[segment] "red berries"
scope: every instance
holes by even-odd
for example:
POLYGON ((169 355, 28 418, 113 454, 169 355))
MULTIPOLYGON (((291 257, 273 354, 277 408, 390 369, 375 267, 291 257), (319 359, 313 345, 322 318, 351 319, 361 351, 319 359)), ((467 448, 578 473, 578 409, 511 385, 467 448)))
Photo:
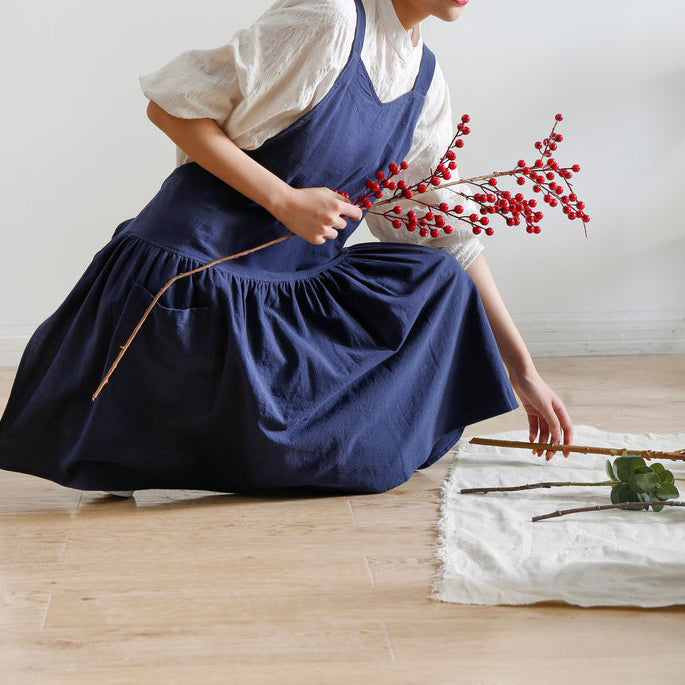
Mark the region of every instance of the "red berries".
MULTIPOLYGON (((388 174, 381 170, 376 171, 373 178, 367 180, 365 193, 357 197, 356 204, 368 209, 373 206, 373 199, 382 199, 384 189, 390 189, 393 194, 377 205, 391 204, 387 210, 375 213, 386 217, 395 229, 405 228, 411 232, 417 229, 422 237, 430 236, 434 238, 454 232, 454 228, 446 223, 446 217, 452 216, 470 225, 473 234, 494 235, 494 227, 490 226, 489 214, 498 215, 510 226, 519 226, 523 220, 527 234, 540 234, 541 228, 537 224, 543 217, 543 212, 533 210, 537 204, 535 198, 527 199, 519 192, 512 196, 512 192, 498 189, 498 175, 514 176, 517 186, 525 185, 525 177, 531 178, 533 193, 540 193, 545 203, 553 208, 561 203, 563 213, 570 219, 580 219, 585 223, 591 219, 584 211, 585 203, 579 202, 568 181, 581 168, 579 164, 561 168, 552 155, 564 137, 555 131, 556 123, 549 135, 534 143, 535 150, 540 151, 539 158, 527 164, 525 159, 519 159, 515 168, 507 171, 495 172, 491 177, 481 176, 468 182, 485 191, 463 196, 478 204, 477 209, 466 216, 464 205, 456 204, 452 207, 445 201, 433 204, 427 199, 418 203, 428 210, 419 218, 414 210, 407 211, 403 218, 403 205, 391 203, 398 198, 411 199, 416 194, 428 193, 450 179, 457 168, 455 149, 463 148, 464 142, 460 137, 470 134, 469 115, 464 114, 457 126, 457 132, 447 150, 427 177, 410 185, 406 180, 393 181, 389 179, 409 166, 406 160, 388 163, 388 174), (564 180, 564 184, 557 183, 557 179, 564 180)), ((556 122, 563 120, 562 114, 556 114, 556 122)))

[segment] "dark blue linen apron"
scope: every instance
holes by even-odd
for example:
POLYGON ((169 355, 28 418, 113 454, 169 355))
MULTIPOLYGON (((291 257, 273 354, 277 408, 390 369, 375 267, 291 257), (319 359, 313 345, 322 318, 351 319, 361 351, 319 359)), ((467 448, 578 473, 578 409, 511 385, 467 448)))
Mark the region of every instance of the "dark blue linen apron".
MULTIPOLYGON (((457 442, 466 426, 519 407, 474 282, 453 256, 433 247, 400 242, 368 242, 343 246, 360 223, 351 219, 335 240, 316 246, 298 236, 178 280, 162 295, 96 400, 91 395, 158 290, 175 274, 291 233, 266 210, 193 161, 175 168, 139 215, 120 224, 57 310, 36 329, 23 353, 0 426, 0 468, 36 475, 63 485, 86 490, 191 489, 247 493, 287 487, 350 493, 384 492, 406 482, 415 470, 433 464, 457 442)), ((361 0, 357 0, 356 36, 348 62, 325 97, 291 125, 247 154, 294 187, 330 187, 358 196, 376 171, 405 158, 436 65, 434 55, 425 45, 414 89, 385 104, 379 100, 361 58, 366 19, 361 0)))

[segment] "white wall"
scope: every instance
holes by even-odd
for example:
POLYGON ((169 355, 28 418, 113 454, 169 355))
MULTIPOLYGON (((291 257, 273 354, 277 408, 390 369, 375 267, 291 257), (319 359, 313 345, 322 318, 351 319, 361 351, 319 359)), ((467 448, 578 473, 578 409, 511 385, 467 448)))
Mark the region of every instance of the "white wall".
MULTIPOLYGON (((423 39, 436 54, 449 81, 456 123, 463 112, 470 113, 472 131, 459 158, 461 177, 512 167, 520 157, 532 158, 532 143, 548 134, 557 111, 566 117, 557 129, 565 138, 555 156, 562 164, 580 163, 583 169, 573 182, 591 217, 588 240, 577 222, 568 222, 559 209, 544 206, 543 232, 536 237, 498 223, 493 237, 483 236, 485 255, 515 321, 534 355, 685 352, 685 290, 682 277, 685 249, 680 190, 685 170, 685 7, 681 0, 608 2, 599 0, 499 2, 472 0, 456 23, 430 18, 422 25, 423 39)), ((185 49, 218 46, 264 11, 271 0, 243 3, 198 0, 190 4, 157 0, 106 2, 37 0, 7 6, 0 31, 4 90, 1 114, 4 162, 0 167, 2 210, 0 222, 0 365, 16 364, 32 330, 56 309, 119 222, 136 215, 174 167, 174 144, 147 120, 137 76, 155 69, 185 49)), ((348 244, 374 239, 363 224, 348 244)))

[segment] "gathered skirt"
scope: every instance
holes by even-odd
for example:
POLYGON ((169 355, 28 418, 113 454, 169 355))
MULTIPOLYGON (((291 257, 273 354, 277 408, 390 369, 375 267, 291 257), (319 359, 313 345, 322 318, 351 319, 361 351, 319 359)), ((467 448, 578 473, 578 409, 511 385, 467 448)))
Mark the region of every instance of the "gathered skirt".
POLYGON ((228 261, 178 280, 161 296, 95 401, 90 398, 157 291, 173 276, 204 263, 127 231, 125 221, 97 254, 59 308, 36 329, 22 355, 6 409, 0 421, 0 468, 31 474, 82 490, 128 490, 174 488, 247 493, 271 488, 304 487, 320 491, 356 493, 384 492, 403 483, 417 470, 431 466, 459 440, 465 426, 518 408, 474 281, 452 255, 428 246, 390 242, 357 243, 317 266, 292 273, 251 272, 228 261))

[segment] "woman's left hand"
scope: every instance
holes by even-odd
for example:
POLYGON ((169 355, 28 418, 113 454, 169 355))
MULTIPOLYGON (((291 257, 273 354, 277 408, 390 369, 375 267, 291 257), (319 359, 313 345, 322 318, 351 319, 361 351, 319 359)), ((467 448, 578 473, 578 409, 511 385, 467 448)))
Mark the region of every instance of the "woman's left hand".
MULTIPOLYGON (((528 415, 529 427, 529 438, 530 442, 548 443, 551 434, 551 442, 558 444, 573 444, 573 425, 568 413, 562 401, 556 393, 550 388, 537 371, 533 369, 520 374, 510 371, 510 381, 524 408, 528 415)), ((545 453, 548 462, 557 450, 549 450, 545 453)), ((536 455, 541 456, 544 450, 539 448, 536 455)), ((569 451, 561 451, 565 457, 569 456, 569 451)))

